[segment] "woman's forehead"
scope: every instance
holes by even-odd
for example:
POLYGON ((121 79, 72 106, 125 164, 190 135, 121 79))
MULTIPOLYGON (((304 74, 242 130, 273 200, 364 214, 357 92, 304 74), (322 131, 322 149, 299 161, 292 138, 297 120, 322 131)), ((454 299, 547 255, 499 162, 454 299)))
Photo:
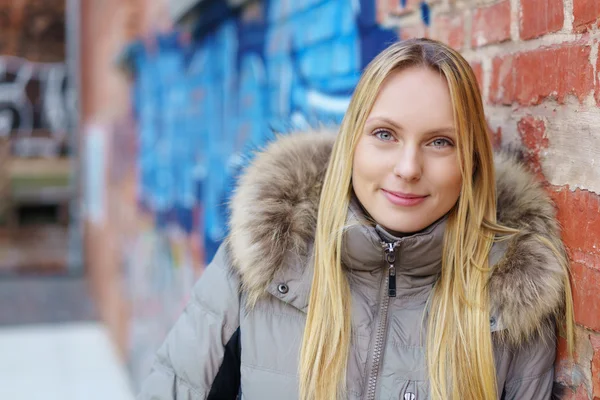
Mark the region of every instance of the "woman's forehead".
POLYGON ((413 131, 430 131, 448 129, 454 127, 454 112, 449 90, 446 81, 440 78, 438 73, 426 68, 412 68, 397 72, 384 81, 367 120, 367 125, 374 123, 386 123, 395 128, 413 131))

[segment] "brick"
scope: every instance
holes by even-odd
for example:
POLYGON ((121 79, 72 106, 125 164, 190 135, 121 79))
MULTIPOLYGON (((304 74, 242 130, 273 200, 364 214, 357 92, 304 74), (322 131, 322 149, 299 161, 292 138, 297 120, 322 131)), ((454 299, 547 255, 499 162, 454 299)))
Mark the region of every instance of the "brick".
POLYGON ((532 116, 526 116, 517 123, 517 129, 521 138, 522 143, 527 150, 526 157, 526 161, 530 166, 532 171, 537 174, 539 179, 543 181, 545 180, 542 171, 541 158, 541 150, 549 148, 549 142, 545 134, 545 122, 532 116))
POLYGON ((478 62, 470 63, 476 78, 479 85, 480 91, 483 92, 483 69, 482 64, 478 62))
POLYGON ((457 50, 463 50, 465 42, 464 19, 463 14, 457 14, 455 15, 441 15, 436 17, 434 21, 435 33, 436 31, 435 37, 436 39, 445 43, 457 50))
POLYGON ((583 43, 571 43, 558 46, 554 46, 497 58, 493 59, 491 84, 489 100, 494 104, 510 104, 516 102, 522 105, 535 105, 541 103, 544 99, 553 98, 563 104, 567 95, 575 95, 581 103, 594 90, 594 81, 593 70, 590 60, 591 47, 583 43))
POLYGON ((520 30, 520 35, 521 39, 532 39, 551 32, 555 32, 559 30, 563 27, 564 17, 564 11, 563 0, 521 0, 520 30))
POLYGON ((477 8, 474 12, 472 24, 472 47, 478 47, 500 42, 505 41, 510 39, 510 29, 511 9, 509 0, 503 0, 492 5, 477 8))
POLYGON ((575 32, 583 32, 595 26, 598 26, 600 19, 600 1, 596 0, 573 0, 573 15, 574 19, 573 24, 573 28, 575 32))
POLYGON ((517 58, 515 67, 517 75, 516 84, 516 99, 521 104, 539 104, 542 99, 552 96, 556 96, 559 103, 564 103, 565 97, 569 94, 574 94, 581 102, 594 88, 593 69, 591 63, 589 62, 591 47, 586 45, 565 45, 563 46, 523 53, 517 58))
POLYGON ((578 262, 574 262, 571 264, 573 291, 573 296, 575 312, 575 319, 577 323, 595 331, 600 331, 600 294, 598 290, 600 287, 600 270, 589 267, 578 262))
POLYGON ((521 136, 522 141, 525 146, 532 151, 539 152, 541 148, 548 148, 549 143, 547 138, 545 136, 545 122, 532 116, 527 116, 518 121, 518 130, 521 136))
MULTIPOLYGON (((558 210, 557 216, 562 226, 562 237, 565 244, 568 247, 574 261, 581 263, 600 272, 600 195, 584 190, 577 189, 573 192, 567 188, 563 188, 550 194, 557 206, 558 210)), ((600 290, 598 290, 598 297, 600 300, 600 290)))
POLYGON ((592 360, 593 394, 593 398, 600 398, 600 334, 592 333, 590 336, 590 340, 594 353, 592 360))

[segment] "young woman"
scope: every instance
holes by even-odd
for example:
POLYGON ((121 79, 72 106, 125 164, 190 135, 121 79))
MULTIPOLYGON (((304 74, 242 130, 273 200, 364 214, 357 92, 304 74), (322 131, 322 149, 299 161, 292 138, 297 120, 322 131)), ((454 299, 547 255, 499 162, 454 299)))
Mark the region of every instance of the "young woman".
POLYGON ((492 154, 478 85, 469 64, 455 51, 438 42, 422 39, 393 44, 368 65, 357 87, 337 136, 319 132, 283 136, 258 155, 241 179, 232 203, 231 234, 196 286, 191 302, 158 352, 154 369, 144 384, 140 399, 277 399, 445 399, 549 399, 552 393, 557 326, 564 328, 569 346, 573 341, 572 303, 567 263, 552 205, 540 185, 512 158, 492 154))

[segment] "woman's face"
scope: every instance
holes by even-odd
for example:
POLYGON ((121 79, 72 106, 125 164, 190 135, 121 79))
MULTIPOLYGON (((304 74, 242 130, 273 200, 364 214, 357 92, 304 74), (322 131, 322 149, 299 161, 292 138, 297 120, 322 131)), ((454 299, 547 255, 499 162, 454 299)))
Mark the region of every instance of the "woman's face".
POLYGON ((457 202, 461 189, 462 179, 459 167, 456 144, 457 135, 454 125, 453 110, 448 85, 441 74, 424 67, 412 67, 391 74, 384 82, 365 125, 354 154, 352 179, 353 189, 359 201, 374 220, 389 231, 401 234, 422 230, 446 214, 457 202))

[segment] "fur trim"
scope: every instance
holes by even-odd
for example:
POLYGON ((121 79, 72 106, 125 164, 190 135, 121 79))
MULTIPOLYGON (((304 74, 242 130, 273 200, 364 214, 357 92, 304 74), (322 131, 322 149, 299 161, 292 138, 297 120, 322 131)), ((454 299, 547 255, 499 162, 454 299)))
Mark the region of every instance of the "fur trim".
POLYGON ((505 154, 496 154, 496 172, 498 221, 503 225, 518 229, 522 232, 509 243, 503 258, 496 265, 489 282, 489 287, 492 312, 497 314, 507 336, 510 342, 517 343, 523 341, 538 331, 548 317, 558 315, 562 310, 564 295, 565 272, 560 259, 566 260, 564 247, 560 239, 560 231, 552 201, 542 187, 515 157, 505 154), (539 240, 539 236, 546 239, 556 248, 557 254, 539 240))
MULTIPOLYGON (((319 200, 322 184, 335 137, 331 132, 310 132, 282 136, 260 152, 241 177, 232 199, 229 244, 234 265, 241 277, 242 285, 251 305, 264 295, 276 272, 290 263, 292 259, 305 259, 314 238, 319 200)), ((521 230, 520 234, 508 243, 505 254, 496 265, 489 282, 491 313, 497 317, 507 338, 514 343, 519 343, 536 333, 548 318, 560 312, 564 295, 564 272, 559 258, 546 246, 537 239, 536 234, 550 240, 562 256, 564 251, 560 238, 553 205, 541 186, 514 156, 497 153, 496 160, 499 223, 521 230)))
POLYGON ((234 266, 238 269, 242 282, 242 290, 246 292, 249 303, 253 304, 266 293, 266 289, 278 269, 287 264, 293 254, 305 259, 308 249, 314 237, 319 199, 323 180, 333 146, 334 136, 333 132, 323 132, 287 135, 278 138, 256 157, 241 177, 232 198, 229 242, 234 266))

